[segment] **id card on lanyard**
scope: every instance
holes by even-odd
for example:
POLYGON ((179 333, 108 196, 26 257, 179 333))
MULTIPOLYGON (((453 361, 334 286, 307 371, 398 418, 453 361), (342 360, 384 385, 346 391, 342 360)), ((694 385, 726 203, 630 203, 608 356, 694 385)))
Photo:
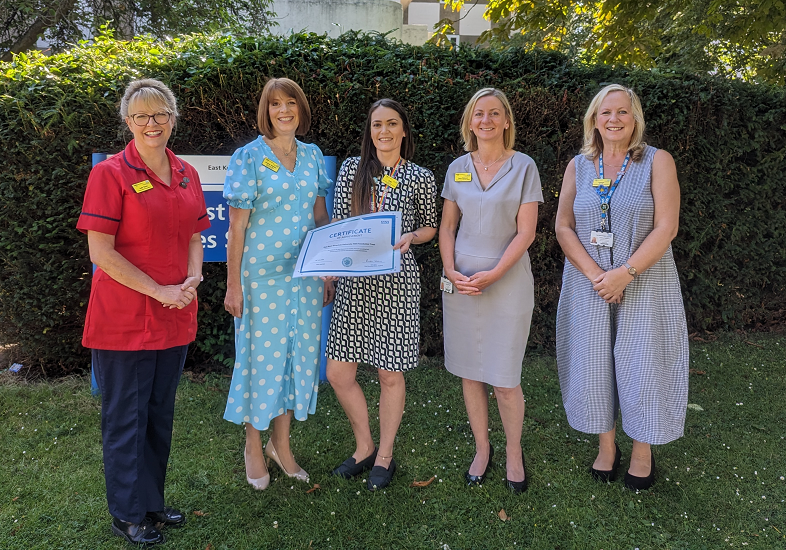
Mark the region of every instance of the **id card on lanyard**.
POLYGON ((595 179, 592 183, 596 193, 600 199, 601 223, 599 229, 591 232, 590 239, 590 244, 594 246, 603 247, 611 249, 613 247, 614 235, 611 230, 610 215, 610 201, 616 189, 625 173, 630 157, 630 153, 626 154, 621 168, 614 182, 609 179, 604 178, 603 156, 602 151, 599 156, 599 177, 595 179))

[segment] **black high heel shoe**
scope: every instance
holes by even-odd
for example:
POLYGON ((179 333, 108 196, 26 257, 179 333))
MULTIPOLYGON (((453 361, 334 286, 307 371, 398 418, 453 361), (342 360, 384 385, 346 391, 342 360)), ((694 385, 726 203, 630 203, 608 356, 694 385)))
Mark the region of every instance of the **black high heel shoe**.
POLYGON ((476 485, 481 485, 485 480, 486 475, 488 474, 492 466, 492 461, 494 453, 493 447, 489 444, 489 456, 486 468, 482 475, 471 475, 468 470, 465 473, 465 480, 469 486, 476 485))
POLYGON ((589 468, 589 472, 595 480, 603 483, 616 481, 617 471, 619 467, 621 458, 621 452, 617 444, 615 442, 616 453, 614 462, 611 470, 597 470, 592 467, 589 468))
POLYGON ((638 491, 649 489, 654 485, 655 471, 655 466, 654 455, 651 450, 651 469, 649 475, 645 477, 634 476, 627 472, 626 472, 624 481, 625 487, 631 490, 638 491))
POLYGON ((526 464, 522 450, 522 461, 524 468, 525 476, 524 480, 520 481, 516 481, 506 480, 506 486, 511 490, 513 494, 520 494, 524 492, 528 489, 528 476, 526 470, 526 464))

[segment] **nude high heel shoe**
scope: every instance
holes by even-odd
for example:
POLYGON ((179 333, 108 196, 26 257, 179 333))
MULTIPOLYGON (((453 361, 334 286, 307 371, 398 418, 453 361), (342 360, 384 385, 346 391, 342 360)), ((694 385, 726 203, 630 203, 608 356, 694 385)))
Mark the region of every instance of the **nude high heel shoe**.
MULTIPOLYGON (((270 476, 269 472, 262 477, 257 479, 253 479, 248 476, 248 470, 246 465, 246 480, 254 489, 259 490, 265 490, 269 486, 270 480, 270 476)), ((247 456, 245 448, 244 451, 244 461, 247 466, 247 456)))
POLYGON ((289 478, 294 478, 300 481, 307 482, 309 481, 309 474, 301 468, 298 472, 290 474, 283 466, 280 460, 273 444, 272 439, 270 439, 265 448, 265 454, 273 460, 278 465, 282 472, 286 474, 289 478))

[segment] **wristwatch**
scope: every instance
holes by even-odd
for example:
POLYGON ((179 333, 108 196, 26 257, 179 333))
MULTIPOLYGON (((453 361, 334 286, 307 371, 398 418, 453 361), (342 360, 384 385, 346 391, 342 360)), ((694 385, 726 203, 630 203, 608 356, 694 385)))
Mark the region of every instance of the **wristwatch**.
POLYGON ((632 267, 629 263, 625 262, 623 267, 627 268, 628 272, 631 276, 635 278, 637 275, 637 271, 635 267, 632 267))

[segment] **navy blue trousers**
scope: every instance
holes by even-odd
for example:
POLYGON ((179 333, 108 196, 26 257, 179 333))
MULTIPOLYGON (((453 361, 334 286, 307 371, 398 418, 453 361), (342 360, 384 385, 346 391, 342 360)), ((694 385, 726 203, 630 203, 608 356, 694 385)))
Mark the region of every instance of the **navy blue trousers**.
POLYGON ((92 350, 93 367, 102 398, 102 431, 104 468, 109 512, 114 517, 127 522, 141 523, 147 512, 164 510, 164 482, 171 445, 175 395, 185 360, 188 345, 156 351, 128 351, 92 350))

